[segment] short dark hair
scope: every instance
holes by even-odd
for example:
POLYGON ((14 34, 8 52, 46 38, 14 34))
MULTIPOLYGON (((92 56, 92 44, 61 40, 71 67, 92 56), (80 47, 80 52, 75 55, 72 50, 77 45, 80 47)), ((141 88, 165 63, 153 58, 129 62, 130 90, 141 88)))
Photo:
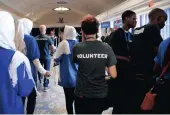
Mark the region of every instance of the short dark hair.
POLYGON ((91 15, 87 15, 82 21, 81 24, 82 30, 85 34, 89 35, 90 34, 94 34, 98 33, 99 23, 99 22, 95 17, 91 15))
POLYGON ((148 14, 150 20, 152 20, 156 18, 158 16, 165 16, 167 19, 167 15, 165 11, 159 8, 155 8, 153 9, 149 12, 149 16, 148 14))
POLYGON ((65 26, 60 28, 60 32, 62 32, 63 34, 64 30, 65 26))
POLYGON ((122 19, 123 23, 124 23, 127 17, 131 17, 132 15, 136 14, 136 13, 130 10, 125 10, 127 11, 124 11, 121 17, 122 17, 122 19))

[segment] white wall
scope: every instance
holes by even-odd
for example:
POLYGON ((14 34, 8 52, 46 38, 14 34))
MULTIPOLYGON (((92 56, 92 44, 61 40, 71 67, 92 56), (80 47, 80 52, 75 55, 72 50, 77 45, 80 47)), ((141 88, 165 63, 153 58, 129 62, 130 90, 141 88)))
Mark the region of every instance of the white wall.
MULTIPOLYGON (((67 23, 62 24, 64 23, 55 23, 57 24, 46 25, 47 29, 49 27, 62 27, 66 25, 67 25, 67 23)), ((71 26, 77 27, 81 27, 81 25, 75 24, 69 24, 71 26)), ((34 28, 38 28, 40 24, 34 24, 34 28)))
POLYGON ((170 8, 170 0, 153 0, 155 3, 156 4, 152 7, 148 7, 148 1, 150 0, 128 0, 124 2, 116 7, 115 7, 112 9, 97 16, 96 17, 99 21, 103 22, 107 21, 111 21, 112 22, 114 20, 119 19, 121 18, 121 14, 126 10, 131 10, 135 11, 138 16, 142 14, 148 13, 152 8, 158 7, 163 9, 170 8))

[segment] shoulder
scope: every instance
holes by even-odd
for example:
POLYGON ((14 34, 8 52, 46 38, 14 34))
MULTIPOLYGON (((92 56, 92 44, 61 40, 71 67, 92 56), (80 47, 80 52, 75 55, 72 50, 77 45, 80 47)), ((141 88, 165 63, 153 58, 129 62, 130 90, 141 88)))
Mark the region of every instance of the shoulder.
POLYGON ((40 35, 37 35, 36 38, 39 38, 40 35))
POLYGON ((77 44, 75 44, 73 48, 75 49, 79 49, 85 45, 85 42, 77 42, 77 44))
POLYGON ((29 63, 29 61, 27 57, 22 53, 19 51, 15 51, 14 56, 13 54, 12 62, 16 62, 14 63, 18 66, 22 63, 26 62, 29 63))
POLYGON ((167 49, 165 48, 169 45, 170 41, 170 38, 167 38, 167 39, 161 42, 159 47, 162 49, 167 49))
POLYGON ((44 35, 44 38, 50 39, 51 41, 51 37, 46 35, 44 35))
POLYGON ((146 26, 145 24, 145 29, 149 31, 158 31, 159 33, 159 29, 158 25, 154 24, 147 24, 146 26))
POLYGON ((36 42, 36 38, 30 35, 24 35, 24 38, 28 41, 36 43, 34 42, 36 42))
POLYGON ((106 43, 102 42, 101 44, 103 48, 106 48, 104 49, 108 50, 112 49, 111 46, 106 43))
POLYGON ((118 29, 113 31, 111 34, 111 35, 117 33, 122 32, 124 30, 122 28, 118 28, 118 29))
POLYGON ((63 40, 58 44, 63 45, 64 45, 68 43, 67 40, 63 40))

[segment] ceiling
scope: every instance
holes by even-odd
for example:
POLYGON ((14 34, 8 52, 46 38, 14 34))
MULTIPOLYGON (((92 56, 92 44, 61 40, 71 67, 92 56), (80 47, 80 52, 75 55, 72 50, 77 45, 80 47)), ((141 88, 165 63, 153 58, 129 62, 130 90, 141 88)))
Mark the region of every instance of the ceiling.
POLYGON ((91 14, 95 16, 100 14, 106 11, 123 2, 127 0, 0 0, 0 9, 1 7, 7 10, 9 10, 15 14, 21 17, 27 17, 33 21, 37 24, 42 24, 54 26, 58 25, 69 24, 75 25, 79 23, 84 16, 88 14, 91 14), (61 6, 67 7, 71 9, 70 11, 64 12, 57 12, 53 10, 51 10, 55 8, 61 6), (63 18, 64 22, 63 24, 59 23, 59 18, 63 18))

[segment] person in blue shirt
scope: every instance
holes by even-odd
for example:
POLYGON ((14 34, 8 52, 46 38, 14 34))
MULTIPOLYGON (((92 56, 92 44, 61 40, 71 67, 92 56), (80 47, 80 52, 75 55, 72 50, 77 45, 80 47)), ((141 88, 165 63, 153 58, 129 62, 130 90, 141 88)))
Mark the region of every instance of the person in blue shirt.
MULTIPOLYGON (((49 71, 50 71, 51 57, 50 52, 54 52, 56 48, 55 47, 52 40, 49 36, 45 35, 46 33, 46 26, 44 25, 40 25, 40 35, 37 36, 37 38, 36 36, 38 45, 40 52, 40 61, 43 66, 44 64, 44 68, 49 71)), ((44 90, 45 92, 49 90, 49 78, 48 80, 45 76, 44 81, 44 85, 43 83, 44 87, 44 90)), ((42 78, 41 75, 42 74, 37 75, 39 76, 39 79, 42 78)))
POLYGON ((72 58, 72 50, 74 45, 78 43, 77 39, 76 38, 77 34, 75 28, 71 26, 67 26, 67 24, 64 29, 63 40, 60 42, 56 51, 54 59, 55 59, 55 62, 59 63, 60 69, 60 75, 58 84, 63 87, 65 95, 66 103, 66 107, 68 114, 73 114, 73 109, 74 95, 74 91, 76 83, 76 78, 78 69, 78 65, 73 63, 72 58))
POLYGON ((0 114, 24 114, 24 105, 23 107, 22 97, 28 96, 31 92, 33 89, 35 85, 31 71, 31 69, 29 61, 23 54, 17 51, 15 45, 13 41, 14 40, 15 32, 14 20, 12 16, 12 15, 5 11, 0 11, 0 55, 1 53, 0 60, 0 68, 1 72, 0 73, 1 78, 0 83, 0 114))
MULTIPOLYGON (((33 22, 26 18, 23 18, 18 20, 17 29, 16 33, 15 40, 14 40, 18 50, 25 54, 28 58, 30 62, 31 66, 32 74, 36 84, 37 84, 37 70, 43 75, 47 77, 51 74, 50 73, 44 69, 40 63, 39 59, 40 57, 39 49, 35 38, 32 36, 30 34, 31 31, 33 26, 33 22)), ((29 96, 28 95, 27 108, 27 114, 33 114, 35 109, 36 101, 36 92, 34 88, 33 90, 29 96)), ((23 102, 25 103, 25 98, 23 98, 23 102)))
MULTIPOLYGON (((170 95, 170 91, 169 93, 170 87, 170 71, 168 68, 168 70, 164 75, 164 84, 163 84, 161 89, 159 90, 162 90, 158 93, 159 92, 155 92, 159 94, 156 97, 156 101, 155 106, 153 110, 153 113, 156 114, 170 114, 170 108, 169 110, 170 104, 170 97, 169 99, 170 95)), ((159 75, 164 67, 168 64, 168 61, 170 61, 170 38, 167 39, 161 42, 160 46, 159 47, 157 55, 154 60, 155 61, 154 72, 159 75)))

